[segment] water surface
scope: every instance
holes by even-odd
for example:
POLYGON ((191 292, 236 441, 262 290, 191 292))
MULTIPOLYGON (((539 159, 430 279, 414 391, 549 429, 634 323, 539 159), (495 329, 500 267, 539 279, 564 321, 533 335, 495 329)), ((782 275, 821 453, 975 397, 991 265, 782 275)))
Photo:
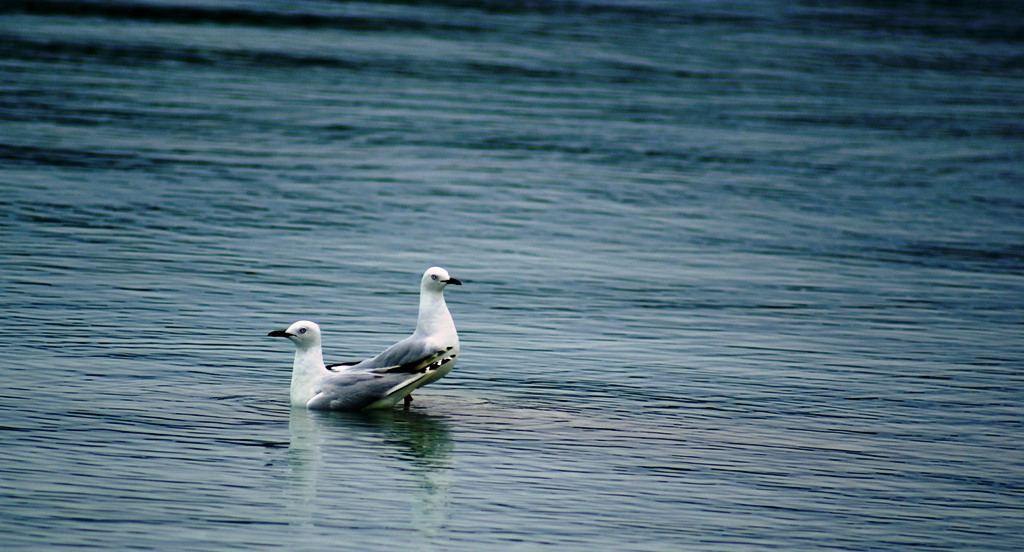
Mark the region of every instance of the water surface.
POLYGON ((586 1, 584 2, 8 2, 0 6, 0 352, 0 527, 7 549, 353 550, 404 547, 427 550, 534 549, 1008 550, 1024 542, 1022 441, 1024 262, 1022 11, 1011 3, 586 1), (287 405, 291 347, 265 335, 303 317, 322 324, 329 362, 367 357, 412 331, 420 272, 438 263, 467 284, 446 293, 464 348, 453 374, 417 393, 411 410, 365 414, 307 413, 287 405))

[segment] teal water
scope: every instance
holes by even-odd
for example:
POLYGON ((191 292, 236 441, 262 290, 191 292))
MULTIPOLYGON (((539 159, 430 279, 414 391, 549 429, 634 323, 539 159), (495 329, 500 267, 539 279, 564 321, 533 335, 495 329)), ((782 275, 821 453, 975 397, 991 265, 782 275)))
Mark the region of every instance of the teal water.
POLYGON ((1024 357, 1023 12, 1011 3, 875 2, 477 2, 4 2, 0 11, 0 507, 4 549, 353 550, 359 549, 834 550, 1009 550, 1024 541, 1022 406, 1024 357), (463 342, 459 365, 448 377, 418 392, 412 409, 366 415, 294 412, 286 403, 292 348, 265 335, 303 317, 322 324, 328 362, 368 357, 413 330, 419 274, 439 264, 467 284, 446 293, 463 342))

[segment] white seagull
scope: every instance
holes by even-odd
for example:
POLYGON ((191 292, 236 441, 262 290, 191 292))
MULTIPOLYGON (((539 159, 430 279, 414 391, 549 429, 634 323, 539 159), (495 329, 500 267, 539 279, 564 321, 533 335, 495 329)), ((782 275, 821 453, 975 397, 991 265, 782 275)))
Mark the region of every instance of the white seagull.
POLYGON ((296 345, 290 394, 292 405, 303 405, 310 409, 357 410, 391 407, 404 399, 407 408, 412 399, 411 394, 415 389, 444 377, 454 366, 459 350, 458 335, 444 299, 443 290, 449 284, 461 285, 460 281, 451 277, 445 269, 433 266, 422 276, 418 322, 414 333, 374 357, 363 361, 324 365, 320 327, 316 324, 306 320, 295 322, 286 330, 271 331, 268 335, 274 337, 286 337, 296 345))

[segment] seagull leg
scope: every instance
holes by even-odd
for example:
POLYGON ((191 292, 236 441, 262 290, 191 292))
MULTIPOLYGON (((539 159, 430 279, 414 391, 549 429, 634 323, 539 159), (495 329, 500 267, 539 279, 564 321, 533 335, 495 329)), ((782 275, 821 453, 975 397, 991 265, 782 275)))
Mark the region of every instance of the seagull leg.
POLYGON ((404 402, 404 407, 403 405, 404 410, 408 411, 413 400, 411 394, 406 396, 405 395, 404 402))

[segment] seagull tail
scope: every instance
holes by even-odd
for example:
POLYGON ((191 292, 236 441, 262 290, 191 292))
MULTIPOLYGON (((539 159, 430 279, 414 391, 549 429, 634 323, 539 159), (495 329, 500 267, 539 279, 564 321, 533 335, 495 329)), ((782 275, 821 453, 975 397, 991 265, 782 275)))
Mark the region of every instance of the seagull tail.
POLYGON ((398 366, 380 369, 374 371, 395 372, 411 372, 416 374, 411 377, 389 389, 385 396, 390 396, 398 392, 411 386, 415 389, 421 382, 427 378, 437 369, 446 364, 455 360, 456 354, 447 354, 451 348, 441 351, 423 360, 398 366), (411 366, 416 369, 405 369, 411 366))
POLYGON ((453 347, 449 347, 417 360, 403 364, 376 369, 375 372, 384 373, 410 373, 410 374, 431 372, 454 360, 456 356, 455 354, 449 354, 453 347))

